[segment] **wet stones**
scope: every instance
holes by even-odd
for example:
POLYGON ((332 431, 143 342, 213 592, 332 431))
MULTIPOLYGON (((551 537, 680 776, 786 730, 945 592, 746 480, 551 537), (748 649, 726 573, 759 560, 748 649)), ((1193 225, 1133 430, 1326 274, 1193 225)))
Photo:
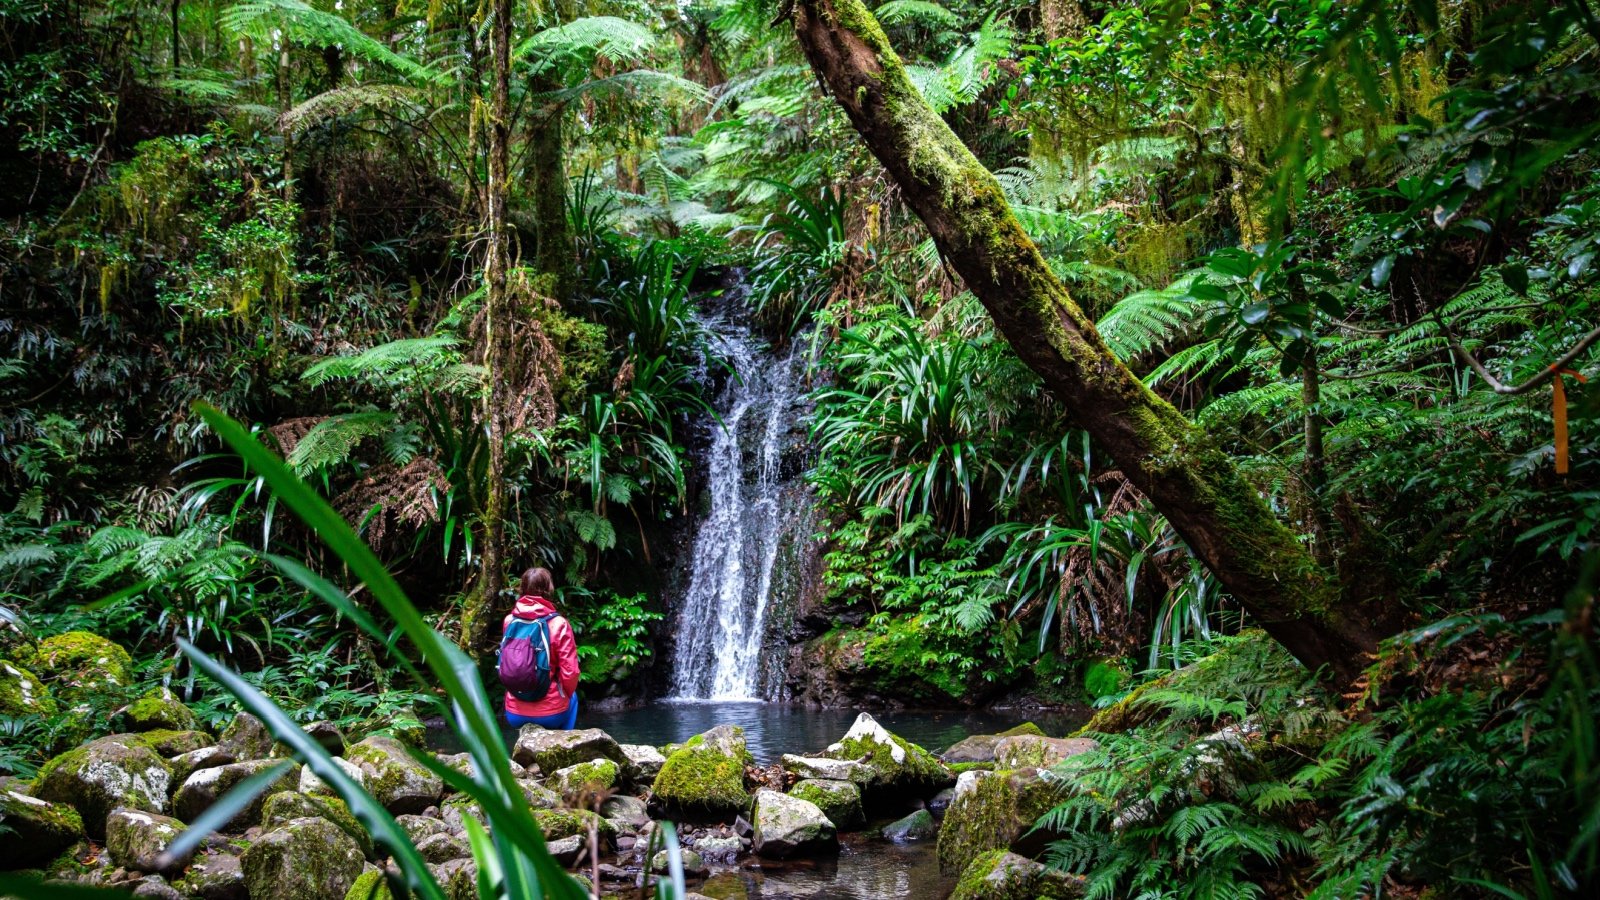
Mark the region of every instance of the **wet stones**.
POLYGON ((577 764, 604 758, 623 767, 630 761, 617 742, 601 729, 583 729, 572 731, 552 731, 530 725, 522 727, 512 752, 513 760, 526 767, 537 767, 541 773, 548 774, 577 764))
POLYGON ((444 788, 442 779, 414 759, 399 740, 385 735, 372 735, 348 748, 346 758, 362 771, 362 781, 368 792, 391 813, 419 813, 440 801, 444 788))
POLYGON ((847 830, 855 828, 865 823, 860 788, 848 781, 824 779, 807 779, 796 783, 789 791, 790 795, 806 800, 816 805, 838 828, 847 830))
POLYGON ((260 837, 242 854, 241 863, 250 900, 314 900, 345 896, 362 871, 364 862, 360 848, 353 839, 337 826, 323 818, 301 818, 286 823, 260 837))
POLYGON ((84 825, 77 811, 69 805, 49 802, 15 790, 0 790, 0 824, 10 831, 4 840, 7 846, 8 864, 23 867, 43 865, 84 837, 84 825))
POLYGON ((964 872, 950 900, 1076 900, 1086 895, 1085 878, 1049 868, 1030 859, 1005 850, 992 850, 976 858, 964 872))
POLYGON ((745 786, 745 768, 753 762, 746 748, 743 729, 734 726, 721 725, 692 738, 668 756, 654 782, 654 794, 668 808, 677 811, 730 814, 744 810, 749 804, 750 796, 745 786))
POLYGON ((774 858, 780 858, 826 851, 837 848, 836 828, 815 804, 801 798, 764 788, 755 795, 752 806, 753 848, 758 855, 774 858))
POLYGON ((162 815, 125 808, 112 810, 106 821, 106 846, 112 860, 117 865, 128 869, 172 875, 181 872, 188 864, 192 853, 173 859, 163 859, 169 846, 186 829, 182 821, 162 815))

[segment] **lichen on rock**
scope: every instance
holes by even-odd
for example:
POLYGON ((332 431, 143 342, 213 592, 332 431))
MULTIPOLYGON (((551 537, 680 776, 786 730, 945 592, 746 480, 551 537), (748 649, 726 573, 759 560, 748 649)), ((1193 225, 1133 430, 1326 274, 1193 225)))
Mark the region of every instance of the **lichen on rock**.
POLYGON ((619 783, 621 768, 613 761, 601 758, 559 769, 550 776, 548 787, 559 793, 570 803, 577 801, 583 794, 609 790, 619 783))
POLYGON ((957 784, 954 798, 945 814, 938 836, 938 854, 941 867, 945 872, 960 873, 979 855, 993 849, 1020 849, 1025 835, 1029 843, 1026 849, 1041 849, 1052 835, 1032 831, 1036 821, 1059 801, 1062 789, 1057 782, 1047 779, 1033 768, 1009 771, 964 773, 957 784))
POLYGON ((43 682, 27 669, 8 660, 0 659, 0 715, 15 717, 29 715, 45 717, 54 716, 58 709, 55 699, 43 682))
POLYGON ((625 767, 629 761, 618 743, 601 729, 581 729, 570 731, 552 731, 530 725, 522 728, 513 749, 513 757, 519 764, 529 767, 537 766, 541 774, 547 775, 561 769, 581 763, 604 758, 625 767))
POLYGON ((347 760, 362 769, 364 785, 377 801, 392 813, 416 813, 438 803, 443 793, 444 785, 442 779, 413 758, 399 740, 385 735, 371 735, 347 749, 347 760))
POLYGON ((836 827, 816 805, 802 798, 763 788, 757 792, 752 802, 751 816, 753 849, 758 855, 774 858, 783 858, 837 849, 836 827))
POLYGON ((166 812, 171 774, 167 763, 150 748, 112 736, 97 740, 57 756, 46 764, 35 779, 32 795, 40 799, 73 807, 81 816, 85 830, 90 837, 104 838, 106 819, 118 806, 158 813, 166 812))
POLYGON ((188 864, 193 852, 170 860, 162 859, 169 847, 185 829, 184 823, 168 816, 119 807, 111 812, 106 822, 106 847, 114 864, 127 869, 171 875, 182 871, 188 864))
POLYGON ((74 631, 45 638, 35 647, 19 654, 18 662, 25 666, 42 681, 49 685, 57 696, 68 706, 116 695, 131 685, 132 658, 127 651, 115 642, 90 632, 74 631))
POLYGON ((826 779, 806 779, 798 782, 789 790, 789 794, 813 803, 841 830, 849 830, 863 825, 865 821, 860 788, 852 782, 826 779))
POLYGON ((921 791, 936 789, 950 783, 953 779, 948 770, 924 749, 889 732, 868 713, 862 712, 840 741, 829 746, 824 754, 830 758, 856 761, 873 771, 872 777, 867 786, 874 789, 921 791))
POLYGON ((85 831, 83 822, 77 811, 68 805, 49 802, 13 789, 0 790, 0 825, 8 830, 5 868, 43 865, 82 839, 85 831))
POLYGON ((1051 869, 1035 861, 1003 849, 984 852, 972 861, 963 872, 949 900, 1077 900, 1085 895, 1087 887, 1083 877, 1051 869))
MULTIPOLYGON (((192 822, 236 785, 247 778, 282 765, 281 761, 260 759, 203 769, 193 772, 173 795, 172 808, 175 815, 186 822, 192 822)), ((224 830, 242 830, 258 823, 267 797, 262 794, 231 818, 224 830)), ((287 769, 274 783, 273 788, 280 790, 292 789, 298 780, 292 767, 287 769)))
POLYGON ((326 819, 309 817, 290 821, 262 835, 242 854, 241 863, 251 900, 323 900, 345 896, 363 869, 363 855, 355 841, 336 825, 326 819))

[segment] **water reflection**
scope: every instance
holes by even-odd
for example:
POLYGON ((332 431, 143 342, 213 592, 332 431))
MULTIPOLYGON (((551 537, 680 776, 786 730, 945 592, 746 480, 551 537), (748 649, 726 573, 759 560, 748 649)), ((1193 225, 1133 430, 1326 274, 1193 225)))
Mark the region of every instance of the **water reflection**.
POLYGON ((873 841, 845 845, 837 858, 774 865, 762 863, 761 867, 719 872, 694 889, 716 900, 900 900, 906 898, 929 900, 945 897, 953 890, 954 880, 940 875, 933 841, 903 846, 873 841))

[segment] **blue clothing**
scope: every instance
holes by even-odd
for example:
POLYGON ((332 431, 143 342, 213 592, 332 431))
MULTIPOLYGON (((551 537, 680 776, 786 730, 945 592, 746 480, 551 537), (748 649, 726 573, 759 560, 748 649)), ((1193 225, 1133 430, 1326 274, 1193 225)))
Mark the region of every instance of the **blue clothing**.
POLYGON ((569 706, 565 712, 547 716, 531 717, 519 715, 508 710, 506 712, 506 718, 509 724, 516 727, 531 724, 554 730, 571 730, 575 729, 579 705, 578 697, 575 693, 570 699, 569 706))

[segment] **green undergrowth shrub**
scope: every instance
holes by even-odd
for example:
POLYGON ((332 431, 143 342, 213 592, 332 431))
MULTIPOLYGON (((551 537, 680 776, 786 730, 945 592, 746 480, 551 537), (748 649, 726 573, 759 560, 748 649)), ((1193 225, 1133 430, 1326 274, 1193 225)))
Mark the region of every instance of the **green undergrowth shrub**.
POLYGON ((1149 682, 1129 696, 1120 720, 1141 722, 1127 733, 1092 733, 1100 748, 1065 760, 1052 773, 1069 786, 1068 797, 1039 822, 1067 836, 1050 847, 1049 864, 1089 876, 1091 897, 1152 896, 1187 897, 1296 895, 1331 899, 1434 887, 1452 896, 1556 897, 1579 894, 1597 883, 1594 837, 1600 825, 1593 752, 1600 685, 1592 635, 1574 627, 1593 605, 1587 597, 1564 619, 1559 612, 1513 624, 1493 615, 1451 619, 1389 641, 1370 673, 1370 689, 1352 702, 1328 693, 1280 647, 1255 631, 1188 647, 1192 663, 1149 682), (1492 662, 1483 647, 1500 648, 1492 662))

